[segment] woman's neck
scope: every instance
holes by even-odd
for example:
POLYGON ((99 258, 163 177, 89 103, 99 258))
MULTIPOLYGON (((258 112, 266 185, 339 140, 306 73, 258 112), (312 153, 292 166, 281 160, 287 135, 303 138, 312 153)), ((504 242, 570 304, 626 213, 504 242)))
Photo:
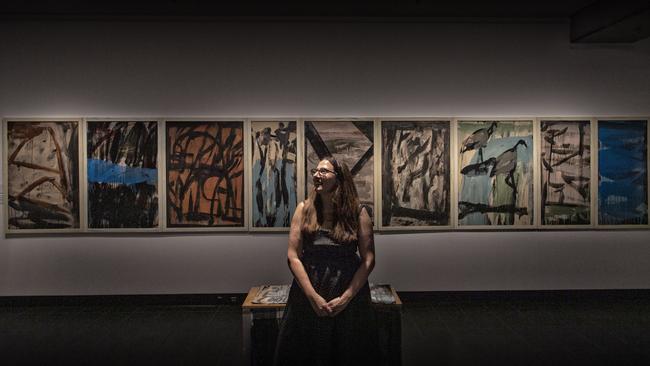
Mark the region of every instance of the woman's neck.
POLYGON ((331 194, 324 193, 320 193, 320 201, 321 207, 323 211, 332 211, 333 209, 332 196, 331 194))
POLYGON ((321 194, 320 199, 321 197, 321 208, 322 220, 321 225, 325 228, 331 228, 334 221, 334 215, 335 217, 334 209, 334 205, 332 204, 331 195, 321 194))

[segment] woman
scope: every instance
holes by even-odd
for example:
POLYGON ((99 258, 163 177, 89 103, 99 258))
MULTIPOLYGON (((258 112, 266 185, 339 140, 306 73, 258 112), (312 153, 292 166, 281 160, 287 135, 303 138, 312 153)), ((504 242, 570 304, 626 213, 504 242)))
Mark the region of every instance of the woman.
POLYGON ((314 187, 306 200, 298 205, 291 224, 288 249, 288 263, 294 277, 279 334, 274 361, 276 365, 360 365, 371 364, 377 359, 377 334, 374 317, 370 307, 370 292, 367 279, 374 267, 375 259, 372 222, 366 209, 360 206, 357 193, 349 169, 332 157, 325 157, 312 172, 314 187))

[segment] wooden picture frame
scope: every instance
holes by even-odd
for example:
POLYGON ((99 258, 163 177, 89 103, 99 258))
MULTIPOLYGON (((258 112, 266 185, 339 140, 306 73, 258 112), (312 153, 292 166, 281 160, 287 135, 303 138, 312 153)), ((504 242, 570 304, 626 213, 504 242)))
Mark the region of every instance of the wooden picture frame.
POLYGON ((83 133, 82 119, 77 117, 65 118, 22 117, 2 119, 3 139, 3 194, 5 198, 4 213, 4 221, 5 235, 55 233, 80 233, 84 228, 81 189, 82 166, 81 162, 82 146, 81 137, 83 133), (30 161, 23 161, 21 155, 22 149, 36 149, 32 141, 36 138, 40 138, 52 148, 46 152, 44 146, 28 156, 30 161), (16 129, 16 139, 22 139, 15 147, 11 148, 10 135, 16 129), (10 208, 13 194, 20 196, 20 202, 15 202, 14 205, 23 209, 10 208), (26 215, 10 216, 12 210, 27 211, 26 215), (16 219, 14 226, 24 225, 26 228, 12 227, 11 220, 16 219), (25 180, 19 183, 16 181, 19 174, 25 180), (34 193, 35 197, 30 197, 35 189, 39 189, 39 193, 34 193), (23 175, 17 171, 26 171, 23 175))
POLYGON ((447 230, 453 228, 453 200, 455 188, 452 182, 453 171, 452 160, 452 118, 398 118, 379 118, 376 141, 380 143, 376 153, 379 169, 376 169, 377 177, 378 226, 380 231, 424 231, 447 230), (416 182, 417 187, 428 191, 413 190, 414 198, 408 193, 416 182), (443 217, 436 217, 439 206, 443 206, 443 217), (402 216, 388 218, 393 212, 403 212, 402 216), (396 147, 393 134, 398 133, 400 137, 396 147), (434 171, 443 171, 441 180, 434 171), (415 131, 426 136, 410 136, 415 131), (412 160, 413 154, 421 154, 420 158, 412 160), (400 184, 401 177, 410 181, 400 184), (411 160, 403 161, 408 154, 411 160), (397 211, 392 204, 399 204, 397 211), (427 210, 430 205, 437 208, 427 210), (437 147, 442 143, 442 151, 437 147), (418 176, 409 175, 410 171, 418 176), (434 169, 436 162, 440 166, 434 169), (399 162, 400 167, 393 166, 399 162), (395 192, 396 188, 401 194, 395 192), (431 202, 436 200, 444 202, 431 202), (399 222, 405 222, 400 226, 399 222))
MULTIPOLYGON (((553 117, 542 117, 538 118, 539 128, 538 145, 538 161, 539 179, 537 183, 539 190, 537 210, 536 214, 539 219, 539 229, 550 230, 578 230, 593 229, 595 226, 595 207, 597 200, 597 185, 598 177, 596 169, 596 165, 598 145, 595 139, 595 118, 586 116, 555 116, 553 117), (548 158, 545 163, 544 156, 550 146, 550 142, 546 138, 553 139, 567 132, 574 134, 575 130, 565 130, 561 127, 555 131, 544 131, 546 121, 550 124, 559 124, 572 125, 579 126, 575 123, 587 123, 589 136, 589 181, 580 183, 580 179, 572 180, 572 174, 567 174, 567 178, 569 182, 564 181, 563 183, 577 187, 582 184, 584 190, 586 183, 589 193, 589 198, 588 202, 589 206, 589 222, 584 224, 548 224, 544 222, 545 214, 544 189, 545 179, 544 175, 549 173, 549 168, 544 164, 548 164, 548 158)), ((565 172, 559 172, 561 176, 565 176, 565 172)), ((555 181, 559 181, 556 173, 555 181)), ((562 158, 568 158, 567 154, 562 158)), ((576 159, 570 158, 567 161, 576 159)))
POLYGON ((250 160, 250 140, 245 132, 251 129, 246 118, 220 118, 184 117, 182 118, 165 118, 163 123, 165 132, 163 150, 164 155, 165 201, 166 216, 163 230, 167 232, 244 232, 248 230, 249 220, 247 210, 250 190, 246 176, 250 160), (181 196, 181 206, 193 206, 193 212, 184 213, 183 208, 179 208, 182 215, 189 215, 190 219, 199 222, 207 220, 207 224, 198 223, 178 224, 169 224, 175 218, 175 213, 170 211, 170 202, 174 200, 175 195, 170 193, 170 170, 177 170, 185 176, 179 179, 190 178, 181 182, 177 179, 174 184, 180 184, 186 192, 191 190, 188 197, 181 196), (191 148, 196 150, 174 153, 173 158, 181 164, 177 167, 170 166, 170 143, 188 149, 194 139, 207 139, 215 143, 217 136, 221 137, 221 141, 211 148, 220 149, 215 157, 212 151, 203 151, 202 142, 197 141, 191 148), (186 129, 183 138, 187 139, 179 145, 178 141, 171 141, 170 130, 182 127, 186 129), (210 224, 211 220, 222 220, 233 217, 233 224, 219 225, 210 224), (241 194, 241 200, 231 207, 233 195, 241 194), (196 152, 200 153, 199 159, 208 159, 203 162, 196 160, 187 164, 185 159, 197 159, 196 152), (212 199, 202 192, 207 185, 211 186, 205 191, 212 195, 212 199), (216 200, 217 195, 226 195, 226 202, 221 202, 221 196, 216 200), (186 130, 193 125, 203 130, 186 130), (223 179, 222 175, 226 176, 226 187, 222 187, 223 179), (222 128, 229 135, 224 138, 221 134, 222 128), (217 164, 212 159, 222 159, 217 164), (237 137, 236 128, 242 133, 237 137), (229 182, 232 177, 234 188, 229 182), (211 137, 212 132, 216 133, 215 138, 211 137), (198 198, 187 199, 193 195, 198 198), (241 211, 240 215, 235 213, 241 211), (179 159, 184 159, 182 163, 179 159))
POLYGON ((375 118, 354 117, 346 118, 327 118, 315 117, 301 119, 303 140, 304 192, 304 198, 308 196, 311 183, 310 168, 314 167, 320 157, 330 154, 340 161, 346 161, 349 168, 355 180, 360 202, 367 207, 371 204, 369 213, 373 221, 373 228, 378 230, 376 190, 377 184, 376 134, 377 122, 375 118), (339 139, 344 140, 335 143, 339 146, 346 146, 346 151, 334 151, 326 145, 334 146, 334 141, 339 139), (354 156, 350 156, 350 148, 355 150, 354 156), (364 174, 358 177, 357 174, 364 174), (315 143, 318 147, 314 148, 315 143))
MULTIPOLYGON (((650 139, 650 118, 646 117, 595 117, 596 127, 596 138, 599 143, 596 171, 598 175, 598 199, 595 206, 596 229, 645 229, 650 228, 650 219, 648 219, 647 209, 650 192, 648 186, 648 182, 650 182, 650 161, 648 143, 650 139), (610 200, 609 195, 607 198, 603 197, 603 192, 601 192, 601 183, 605 179, 612 180, 612 177, 603 176, 601 173, 601 168, 607 165, 603 160, 600 153, 604 148, 609 149, 609 146, 602 147, 601 136, 602 135, 601 126, 605 126, 605 122, 614 122, 641 123, 645 124, 645 136, 633 132, 630 136, 635 139, 641 138, 645 138, 645 154, 642 155, 645 160, 645 203, 645 210, 646 223, 634 224, 601 224, 601 213, 602 209, 600 204, 601 200, 610 200)), ((633 148, 633 144, 624 146, 618 151, 628 151, 633 148)), ((616 165, 620 165, 622 156, 620 153, 616 159, 616 165)), ((617 141, 622 137, 618 136, 617 141)), ((628 196, 620 198, 624 199, 628 196)))
POLYGON ((301 130, 298 118, 273 118, 256 118, 248 119, 247 137, 250 142, 250 157, 247 186, 251 190, 247 192, 249 197, 248 218, 250 232, 288 232, 295 209, 304 195, 304 166, 299 162, 303 149, 301 130), (270 200, 278 202, 279 207, 270 209, 274 211, 268 215, 273 222, 267 222, 267 218, 255 215, 265 211, 264 207, 270 200), (256 152, 265 155, 266 164, 258 164, 256 156, 256 152), (258 176, 258 170, 262 169, 260 165, 264 166, 268 180, 258 176), (263 137, 258 135, 268 128, 268 135, 263 137), (257 202, 258 196, 262 199, 262 206, 257 202), (270 197, 280 192, 282 197, 270 197), (267 156, 278 152, 281 156, 267 156), (257 226, 256 221, 263 222, 262 226, 257 226), (288 141, 283 137, 279 137, 280 134, 286 136, 288 141), (284 222, 283 226, 278 226, 279 222, 284 222), (266 184, 275 186, 267 188, 266 184), (278 159, 286 160, 278 163, 278 159), (274 214, 279 212, 280 218, 274 214), (278 180, 285 180, 283 184, 278 180), (289 164, 287 169, 284 164, 289 164), (293 182, 293 187, 288 186, 293 182), (269 168, 270 163, 274 166, 269 168), (292 132, 294 136, 292 141, 292 132))
MULTIPOLYGON (((84 172, 82 182, 84 197, 84 218, 86 223, 85 232, 158 232, 162 231, 164 218, 163 209, 163 195, 164 191, 163 168, 163 156, 161 143, 164 141, 162 134, 163 130, 162 121, 158 118, 144 118, 140 117, 134 118, 118 118, 103 117, 99 118, 84 118, 83 152, 84 172), (104 124, 107 128, 106 124, 113 123, 119 124, 128 122, 137 123, 155 123, 156 158, 156 169, 155 173, 156 183, 155 189, 157 206, 157 214, 156 223, 150 227, 94 227, 91 221, 90 203, 91 197, 89 183, 89 168, 90 170, 88 151, 89 147, 88 134, 94 131, 94 127, 89 127, 94 124, 104 124)), ((127 165, 123 162, 112 162, 113 165, 127 165)), ((119 147, 119 150, 129 150, 128 146, 119 147)), ((152 140, 147 140, 144 145, 148 144, 152 140)), ((144 169, 149 171, 154 168, 144 169)), ((131 199, 136 200, 134 195, 131 199)))
POLYGON ((455 173, 457 190, 454 202, 456 215, 454 219, 454 227, 459 230, 525 230, 538 228, 539 219, 536 214, 536 208, 539 204, 539 193, 536 182, 539 180, 537 143, 538 127, 535 117, 461 117, 454 119, 456 134, 455 143, 456 169, 455 173), (516 182, 517 188, 511 186, 520 175, 513 170, 522 165, 512 164, 513 157, 516 162, 523 161, 518 158, 520 144, 528 161, 524 166, 527 171, 532 170, 525 179, 530 183, 525 196, 526 206, 521 205, 517 207, 517 200, 522 199, 518 189, 520 183, 516 182), (468 215, 474 215, 465 221, 520 220, 523 215, 530 216, 528 224, 479 224, 461 223, 468 215), (496 136, 501 123, 517 129, 525 124, 530 132, 524 131, 525 135, 502 135, 497 141, 491 137, 496 136), (514 205, 505 201, 513 200, 506 194, 492 190, 496 184, 509 185, 503 191, 510 191, 515 201, 514 205), (476 162, 472 163, 473 157, 464 155, 464 153, 478 154, 476 162), (495 199, 502 203, 493 206, 489 201, 495 199), (472 197, 478 190, 479 194, 486 193, 481 197, 472 197), (481 155, 484 148, 486 151, 485 156, 481 155), (465 180, 469 185, 465 188, 465 180), (513 209, 508 208, 513 205, 513 209))

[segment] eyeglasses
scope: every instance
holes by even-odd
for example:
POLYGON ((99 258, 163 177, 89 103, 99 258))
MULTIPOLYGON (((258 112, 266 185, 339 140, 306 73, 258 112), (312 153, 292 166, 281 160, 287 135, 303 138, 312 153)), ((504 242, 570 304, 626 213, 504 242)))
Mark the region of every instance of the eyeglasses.
POLYGON ((312 175, 316 175, 316 173, 318 173, 322 176, 328 174, 326 173, 331 173, 335 175, 337 174, 334 171, 324 168, 317 169, 315 168, 310 170, 312 175))

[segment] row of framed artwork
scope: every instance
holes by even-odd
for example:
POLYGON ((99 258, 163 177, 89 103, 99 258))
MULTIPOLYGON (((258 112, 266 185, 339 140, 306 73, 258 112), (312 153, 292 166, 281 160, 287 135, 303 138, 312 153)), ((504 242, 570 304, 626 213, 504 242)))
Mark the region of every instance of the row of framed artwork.
POLYGON ((648 118, 618 118, 521 118, 261 118, 193 119, 91 118, 8 118, 3 120, 5 220, 5 234, 60 232, 133 231, 287 231, 297 203, 313 188, 309 172, 323 156, 332 155, 350 167, 362 203, 370 209, 377 230, 584 228, 648 228, 648 118))

